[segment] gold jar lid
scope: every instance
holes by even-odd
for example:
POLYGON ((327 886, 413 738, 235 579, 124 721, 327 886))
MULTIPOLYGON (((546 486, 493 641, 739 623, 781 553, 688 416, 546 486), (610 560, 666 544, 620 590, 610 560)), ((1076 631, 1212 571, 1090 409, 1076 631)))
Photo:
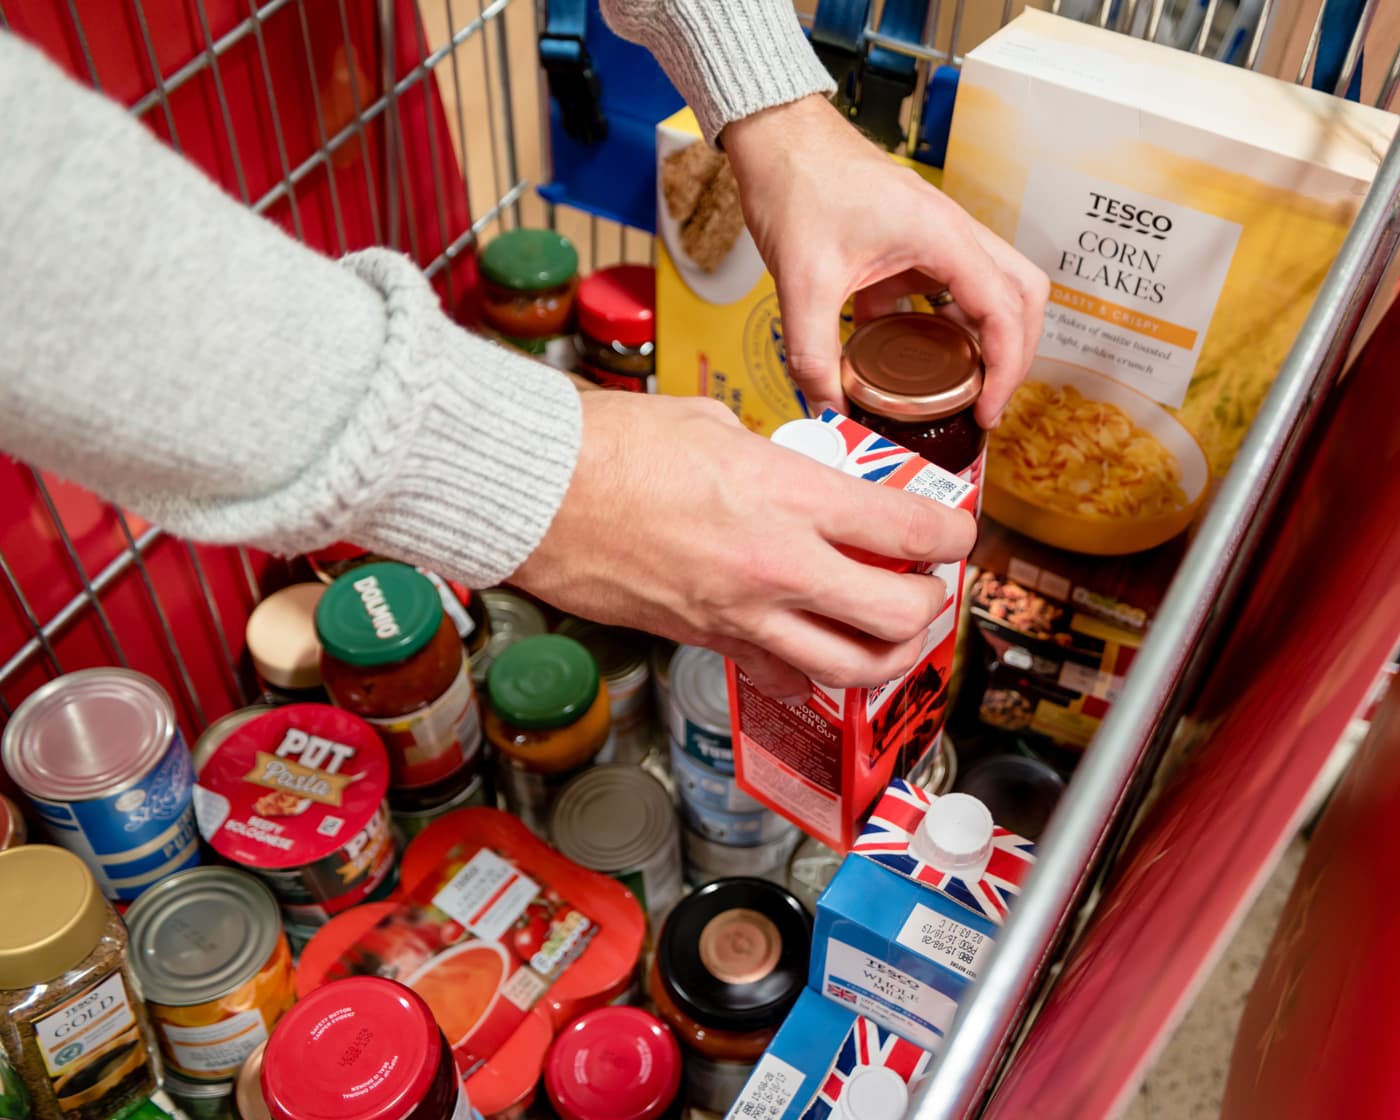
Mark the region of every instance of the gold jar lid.
POLYGON ((0 795, 0 851, 23 845, 27 838, 27 831, 24 819, 18 807, 7 797, 0 795))
POLYGON ((91 874, 80 858, 65 849, 47 845, 28 845, 0 852, 0 911, 6 918, 0 925, 0 989, 22 989, 53 980, 83 960, 101 940, 111 913, 91 874))
POLYGON ((974 405, 982 390, 984 373, 980 344, 972 333, 946 316, 915 313, 898 313, 871 320, 857 328, 842 351, 841 384, 848 399, 874 414, 900 420, 931 420, 954 414, 974 405))
POLYGON ((315 620, 316 608, 327 588, 320 582, 295 584, 277 591, 263 599, 250 614, 245 631, 249 653, 259 677, 269 685, 292 690, 314 689, 322 684, 321 661, 322 647, 317 635, 315 620))

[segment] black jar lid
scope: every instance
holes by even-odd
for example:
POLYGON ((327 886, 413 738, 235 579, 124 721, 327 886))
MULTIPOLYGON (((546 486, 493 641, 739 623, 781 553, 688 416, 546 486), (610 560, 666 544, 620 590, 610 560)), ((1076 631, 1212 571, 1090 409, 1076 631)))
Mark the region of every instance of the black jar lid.
POLYGON ((702 1026, 741 1032, 770 1028, 780 1023, 803 989, 807 977, 812 930, 811 920, 799 901, 787 890, 766 880, 745 877, 722 879, 709 883, 677 904, 664 926, 657 951, 659 974, 666 991, 683 1012, 702 1026))

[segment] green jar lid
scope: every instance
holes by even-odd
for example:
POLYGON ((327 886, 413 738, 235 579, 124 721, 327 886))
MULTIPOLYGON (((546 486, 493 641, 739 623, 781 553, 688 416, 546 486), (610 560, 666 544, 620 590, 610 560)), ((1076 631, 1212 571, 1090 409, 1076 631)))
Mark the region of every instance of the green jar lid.
POLYGON ((578 720, 594 702, 599 690, 599 672, 596 662, 583 645, 573 639, 555 634, 524 638, 507 648, 493 663, 488 674, 487 691, 493 710, 508 724, 523 729, 545 729, 565 726, 578 720))
POLYGON ((579 262, 577 251, 567 238, 553 231, 527 228, 505 232, 493 239, 480 253, 479 265, 486 278, 502 287, 519 291, 534 291, 559 287, 569 282, 577 273, 579 262))
POLYGON ((429 579, 408 565, 389 562, 379 562, 358 567, 335 580, 320 599, 315 612, 317 634, 326 654, 338 661, 355 666, 377 666, 402 661, 424 648, 439 630, 444 611, 438 590, 429 579))

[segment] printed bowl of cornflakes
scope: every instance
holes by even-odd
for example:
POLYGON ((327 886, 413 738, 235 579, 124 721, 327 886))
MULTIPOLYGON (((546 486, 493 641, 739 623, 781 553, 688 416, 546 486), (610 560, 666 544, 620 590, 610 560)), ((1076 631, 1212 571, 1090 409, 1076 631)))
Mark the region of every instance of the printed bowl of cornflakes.
POLYGON ((1200 508, 1209 483, 1209 467, 1199 442, 1164 407, 1144 395, 1092 370, 1051 359, 1038 359, 990 437, 984 491, 984 512, 1009 527, 1052 546, 1094 555, 1124 555, 1156 547, 1186 530, 1200 508))

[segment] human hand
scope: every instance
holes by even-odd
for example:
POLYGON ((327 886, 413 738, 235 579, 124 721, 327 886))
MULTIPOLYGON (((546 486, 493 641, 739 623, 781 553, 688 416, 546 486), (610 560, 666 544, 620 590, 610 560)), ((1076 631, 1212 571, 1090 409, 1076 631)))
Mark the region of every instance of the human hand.
POLYGON ((979 332, 987 375, 975 415, 983 427, 994 424, 1027 371, 1041 332, 1050 283, 1041 270, 911 170, 901 167, 865 138, 823 98, 815 95, 730 123, 721 135, 739 184, 746 222, 777 286, 789 375, 813 404, 841 401, 839 315, 845 301, 855 294, 857 319, 893 312, 902 297, 949 288, 959 313, 979 332))
POLYGON ((723 404, 710 400, 600 392, 583 394, 583 442, 572 482, 550 530, 511 582, 559 607, 607 623, 640 628, 688 644, 706 645, 734 658, 766 693, 793 702, 807 698, 810 680, 829 687, 874 686, 908 671, 920 653, 924 631, 946 602, 949 589, 933 576, 894 573, 850 558, 841 549, 862 549, 881 555, 943 564, 967 556, 975 539, 975 523, 969 514, 836 472, 746 431, 723 404))

